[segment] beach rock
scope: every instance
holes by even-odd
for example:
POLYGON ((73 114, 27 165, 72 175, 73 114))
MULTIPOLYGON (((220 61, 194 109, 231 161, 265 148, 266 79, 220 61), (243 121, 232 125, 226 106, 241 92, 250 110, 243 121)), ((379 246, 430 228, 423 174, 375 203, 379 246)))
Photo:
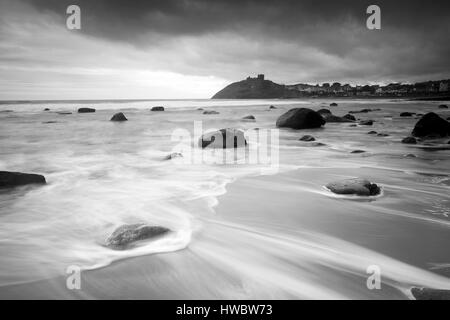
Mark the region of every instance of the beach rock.
POLYGON ((198 111, 203 111, 205 109, 201 108, 197 108, 198 111))
POLYGON ((126 121, 128 120, 122 112, 114 114, 112 118, 111 117, 110 121, 119 122, 126 121))
POLYGON ((160 106, 155 106, 157 107, 153 107, 152 106, 151 111, 156 112, 160 112, 165 111, 164 107, 160 106))
POLYGON ((368 180, 358 178, 354 179, 351 179, 330 183, 325 187, 335 194, 344 195, 370 196, 375 196, 380 194, 381 190, 379 186, 368 181, 368 180))
POLYGON ((404 112, 400 114, 400 117, 411 117, 415 114, 414 113, 406 112, 404 112))
POLYGON ((16 172, 0 171, 0 188, 6 188, 10 187, 21 186, 31 184, 47 184, 44 176, 36 174, 31 174, 16 172))
POLYGON ((417 140, 413 137, 406 137, 408 138, 404 138, 402 141, 403 144, 417 144, 417 140))
POLYGON ((348 127, 357 127, 357 125, 355 124, 353 124, 348 127))
POLYGON ((326 146, 326 144, 319 142, 313 142, 308 146, 317 147, 321 147, 326 146))
POLYGON ((408 158, 417 158, 417 156, 413 154, 406 154, 405 157, 408 158))
POLYGON ((416 300, 450 300, 450 290, 442 290, 427 288, 420 288, 414 287, 411 289, 411 293, 416 300))
POLYGON ((322 114, 322 116, 328 124, 329 123, 348 123, 353 122, 353 121, 343 117, 336 116, 332 114, 322 114))
POLYGON ((439 105, 439 109, 448 109, 448 106, 446 105, 439 105))
POLYGON ((359 125, 369 126, 372 126, 373 125, 373 121, 371 120, 366 120, 365 121, 361 121, 360 120, 359 125))
POLYGON ((250 116, 243 117, 242 120, 247 121, 254 121, 256 120, 254 116, 252 115, 248 115, 250 116))
POLYGON ((106 245, 114 249, 125 249, 135 242, 145 240, 153 239, 161 236, 171 231, 165 227, 157 226, 151 226, 144 224, 133 224, 131 225, 124 225, 116 229, 110 236, 106 241, 106 245))
POLYGON ((326 122, 322 116, 318 113, 310 109, 306 108, 294 108, 279 117, 275 125, 280 128, 305 129, 319 128, 325 124, 326 122))
POLYGON ((368 113, 372 111, 371 109, 363 109, 359 111, 350 111, 349 114, 355 114, 364 113, 368 113))
POLYGON ((352 154, 359 154, 366 153, 366 151, 362 150, 355 150, 350 153, 352 154))
POLYGON ((356 121, 356 119, 353 115, 349 114, 346 114, 346 115, 342 117, 344 118, 352 121, 356 121))
POLYGON ((420 137, 424 137, 432 135, 436 135, 442 137, 450 135, 450 123, 437 115, 438 114, 432 113, 428 113, 421 118, 417 123, 412 133, 413 136, 420 137))
POLYGON ((381 133, 377 134, 378 137, 389 137, 389 134, 381 133))
POLYGON ((62 115, 69 115, 73 113, 71 112, 66 112, 62 111, 64 112, 57 112, 57 114, 62 115))
POLYGON ((276 107, 272 105, 272 106, 269 107, 269 110, 278 109, 276 107))
POLYGON ((306 135, 299 139, 301 141, 308 142, 312 142, 317 140, 312 136, 310 135, 306 135))
POLYGON ((232 148, 245 147, 247 144, 243 130, 234 129, 230 128, 220 130, 205 134, 199 139, 199 145, 202 149, 207 147, 223 149, 232 148))
POLYGON ((367 133, 370 135, 375 135, 378 133, 375 131, 371 131, 367 133))
POLYGON ((46 121, 41 123, 45 124, 53 124, 58 122, 56 121, 46 121))
POLYGON ((78 111, 78 113, 92 113, 96 112, 96 109, 90 108, 79 108, 78 111))
POLYGON ((316 112, 322 115, 327 114, 332 114, 332 112, 328 109, 321 109, 316 112))
POLYGON ((45 108, 44 111, 50 111, 50 109, 49 108, 45 108))
POLYGON ((216 111, 215 111, 204 111, 203 114, 206 115, 215 115, 220 113, 216 111))
POLYGON ((331 102, 330 107, 336 107, 339 105, 336 103, 332 103, 331 102))
POLYGON ((172 153, 168 155, 163 159, 165 160, 171 160, 171 159, 183 157, 182 153, 174 152, 176 153, 172 153))

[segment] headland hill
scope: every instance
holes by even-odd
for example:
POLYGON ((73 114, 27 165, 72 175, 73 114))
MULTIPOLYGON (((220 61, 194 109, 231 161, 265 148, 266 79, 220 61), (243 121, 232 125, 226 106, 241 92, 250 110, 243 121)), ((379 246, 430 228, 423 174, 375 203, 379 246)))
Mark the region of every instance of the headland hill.
POLYGON ((269 80, 265 79, 264 74, 259 74, 256 78, 249 77, 244 80, 230 84, 215 94, 211 99, 284 99, 307 98, 325 98, 329 97, 338 98, 408 98, 422 100, 450 100, 450 93, 449 89, 450 79, 445 80, 421 82, 412 84, 410 83, 391 83, 387 85, 358 85, 342 84, 338 82, 317 84, 306 84, 302 83, 289 85, 279 84, 269 80))

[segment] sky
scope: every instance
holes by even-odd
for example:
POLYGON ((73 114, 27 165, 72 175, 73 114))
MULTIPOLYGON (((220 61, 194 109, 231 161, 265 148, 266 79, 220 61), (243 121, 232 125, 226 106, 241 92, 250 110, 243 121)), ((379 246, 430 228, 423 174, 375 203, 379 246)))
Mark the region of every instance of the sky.
POLYGON ((54 0, 0 0, 0 100, 135 99, 180 99, 209 98, 229 83, 262 73, 270 80, 284 84, 336 82, 358 84, 425 81, 450 78, 450 1, 446 0, 383 0, 379 1, 351 0, 330 1, 310 0, 54 0), (367 7, 376 3, 381 9, 381 30, 370 30, 366 27, 367 7), (67 6, 77 4, 81 10, 81 30, 69 30, 66 25, 67 6))

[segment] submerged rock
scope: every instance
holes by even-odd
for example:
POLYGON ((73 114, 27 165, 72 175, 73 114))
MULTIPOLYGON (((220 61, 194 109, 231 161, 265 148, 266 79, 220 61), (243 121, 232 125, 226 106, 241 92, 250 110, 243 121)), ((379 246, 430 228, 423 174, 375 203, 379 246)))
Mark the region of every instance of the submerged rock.
POLYGON ((359 154, 366 153, 366 151, 362 150, 355 150, 350 153, 352 154, 359 154))
POLYGON ((152 106, 151 111, 158 112, 165 111, 164 107, 160 106, 155 106, 157 107, 153 107, 152 106))
POLYGON ((122 112, 114 114, 112 118, 109 120, 112 121, 117 122, 128 121, 128 120, 122 112))
POLYGON ((215 111, 204 111, 203 114, 206 115, 212 115, 219 114, 219 112, 215 111))
POLYGON ((57 112, 57 114, 62 115, 70 115, 73 113, 71 112, 66 112, 62 111, 64 112, 57 112))
POLYGON ((322 115, 327 114, 332 114, 332 112, 328 109, 321 109, 316 112, 322 115))
POLYGON ((371 109, 363 109, 359 111, 351 111, 348 113, 352 114, 367 113, 371 112, 373 110, 371 109))
POLYGON ((135 242, 145 240, 153 239, 161 236, 171 231, 165 227, 157 226, 151 226, 144 224, 133 224, 131 225, 124 225, 116 229, 110 236, 106 241, 106 245, 114 249, 125 249, 135 242))
POLYGON ((247 121, 254 121, 256 120, 254 116, 252 115, 248 115, 250 116, 246 116, 242 118, 242 120, 247 121))
POLYGON ((245 147, 247 144, 244 133, 243 131, 238 129, 227 128, 223 129, 202 135, 199 140, 199 146, 202 148, 206 148, 206 147, 223 149, 232 148, 245 147))
POLYGON ((321 147, 326 146, 326 144, 319 142, 312 142, 310 145, 310 146, 315 147, 321 147))
POLYGON ((352 121, 356 121, 356 119, 353 115, 349 114, 346 114, 346 115, 342 117, 344 118, 352 121))
POLYGON ((322 116, 328 124, 329 123, 349 123, 354 121, 346 118, 333 115, 334 114, 322 114, 322 116))
POLYGON ((78 111, 78 113, 95 113, 96 111, 96 109, 92 108, 79 108, 78 111))
POLYGON ((416 113, 404 112, 400 114, 400 117, 411 117, 416 113))
POLYGON ((381 137, 389 137, 389 134, 381 133, 380 133, 376 136, 381 137))
POLYGON ((367 133, 370 135, 375 135, 378 133, 375 131, 371 131, 367 133))
POLYGON ((425 115, 418 121, 413 130, 412 135, 418 137, 424 137, 434 135, 438 136, 443 137, 450 135, 450 123, 432 112, 425 115))
POLYGON ((168 155, 163 159, 167 160, 171 160, 171 159, 183 157, 182 153, 180 153, 174 152, 176 153, 172 153, 168 155))
POLYGON ((296 108, 290 110, 286 113, 280 116, 276 122, 276 126, 280 128, 305 129, 319 128, 325 124, 326 122, 322 116, 318 113, 310 109, 306 108, 296 108))
POLYGON ((49 108, 45 108, 44 111, 50 111, 50 109, 49 108))
POLYGON ((21 186, 31 184, 47 184, 44 176, 36 174, 31 174, 16 172, 0 171, 0 188, 6 188, 10 187, 21 186))
POLYGON ((450 300, 450 290, 442 290, 427 288, 420 288, 414 287, 411 289, 411 293, 416 300, 450 300))
POLYGON ((368 181, 369 180, 362 179, 356 178, 358 179, 351 179, 330 183, 326 187, 332 192, 336 194, 343 195, 348 195, 369 196, 375 196, 380 194, 381 190, 379 186, 368 181))
POLYGON ((403 139, 402 142, 404 144, 417 144, 417 142, 416 138, 412 137, 407 137, 403 139))
POLYGON ((336 103, 332 103, 331 102, 330 107, 336 107, 339 105, 336 103))
POLYGON ((308 142, 312 142, 317 140, 312 136, 310 135, 306 135, 299 139, 301 141, 308 142))
POLYGON ((439 105, 439 109, 448 109, 448 106, 446 105, 439 105))
POLYGON ((367 120, 363 121, 361 121, 360 120, 359 125, 369 126, 372 126, 374 122, 371 120, 367 120))

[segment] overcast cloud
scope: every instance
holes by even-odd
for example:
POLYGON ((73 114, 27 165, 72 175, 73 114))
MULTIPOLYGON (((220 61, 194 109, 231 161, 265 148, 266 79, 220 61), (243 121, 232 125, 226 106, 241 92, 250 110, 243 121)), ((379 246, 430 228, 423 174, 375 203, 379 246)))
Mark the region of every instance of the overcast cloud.
POLYGON ((208 98, 228 83, 259 73, 265 73, 267 78, 280 83, 314 82, 329 82, 372 83, 376 82, 436 80, 450 78, 449 56, 450 6, 449 1, 382 1, 372 2, 361 0, 328 1, 208 0, 163 0, 159 1, 91 0, 0 0, 0 99, 82 99, 143 98, 208 98), (382 30, 372 31, 366 28, 366 7, 371 4, 378 4, 382 11, 382 30), (75 31, 66 29, 66 7, 72 3, 81 6, 82 29, 75 31))

